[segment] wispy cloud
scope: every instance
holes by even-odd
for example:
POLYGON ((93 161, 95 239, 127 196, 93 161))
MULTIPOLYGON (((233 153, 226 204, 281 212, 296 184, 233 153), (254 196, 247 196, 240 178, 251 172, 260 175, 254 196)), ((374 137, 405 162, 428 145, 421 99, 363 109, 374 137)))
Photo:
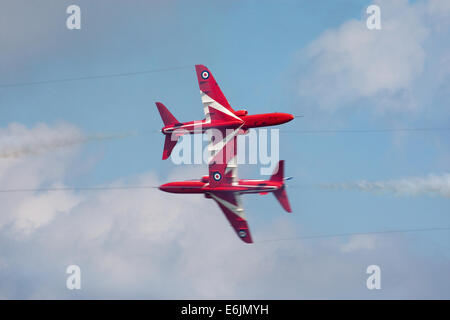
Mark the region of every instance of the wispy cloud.
POLYGON ((378 181, 372 182, 363 180, 355 182, 332 184, 324 184, 321 186, 325 188, 336 189, 357 190, 376 193, 391 193, 396 195, 409 196, 413 196, 432 195, 450 198, 450 173, 445 173, 440 175, 435 175, 431 174, 426 177, 421 178, 417 177, 396 180, 378 181))

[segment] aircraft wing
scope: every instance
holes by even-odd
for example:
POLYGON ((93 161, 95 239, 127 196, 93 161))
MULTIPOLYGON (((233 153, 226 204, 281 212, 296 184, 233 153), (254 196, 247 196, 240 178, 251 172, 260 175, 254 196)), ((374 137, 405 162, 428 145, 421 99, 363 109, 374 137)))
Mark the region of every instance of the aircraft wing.
POLYGON ((245 218, 240 199, 240 193, 229 191, 221 191, 220 187, 237 185, 237 163, 236 159, 237 151, 237 136, 241 127, 235 129, 227 129, 215 130, 218 136, 213 135, 210 131, 210 142, 208 146, 208 151, 210 152, 209 167, 209 185, 213 190, 209 193, 211 198, 215 200, 221 209, 238 236, 246 243, 253 243, 247 222, 245 218), (219 189, 218 191, 214 191, 215 188, 219 189))
MULTIPOLYGON (((209 138, 208 152, 210 156, 208 160, 209 172, 209 184, 211 188, 219 188, 225 186, 234 186, 237 182, 237 138, 242 126, 242 120, 238 117, 234 115, 234 111, 231 107, 218 86, 209 70, 204 65, 196 65, 196 69, 203 103, 206 117, 208 121, 222 120, 233 121, 241 124, 233 127, 216 129, 211 131, 207 131, 209 138)), ((241 240, 247 243, 253 243, 251 236, 241 203, 239 193, 228 191, 228 192, 212 190, 209 194, 217 203, 223 212, 225 216, 241 240)))
POLYGON ((218 85, 209 69, 203 65, 195 65, 200 90, 201 98, 204 109, 206 119, 208 122, 216 120, 233 120, 238 122, 242 122, 242 120, 234 114, 235 112, 230 105, 218 85))
POLYGON ((210 194, 217 203, 222 210, 225 216, 241 240, 247 243, 253 243, 249 228, 245 217, 243 209, 241 205, 240 196, 238 193, 228 192, 214 192, 210 194))
POLYGON ((233 129, 217 129, 213 131, 207 131, 210 142, 208 146, 208 151, 210 156, 208 160, 209 174, 209 178, 210 187, 217 187, 234 185, 237 181, 237 136, 240 131, 240 127, 233 129))

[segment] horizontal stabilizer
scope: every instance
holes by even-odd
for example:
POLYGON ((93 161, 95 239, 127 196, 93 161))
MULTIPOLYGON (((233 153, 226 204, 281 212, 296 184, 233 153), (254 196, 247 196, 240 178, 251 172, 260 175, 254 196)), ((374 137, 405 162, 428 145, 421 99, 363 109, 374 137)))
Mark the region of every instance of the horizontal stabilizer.
POLYGON ((165 138, 163 153, 162 160, 165 160, 169 158, 173 149, 177 143, 179 137, 175 135, 166 135, 165 138), (174 139, 176 140, 171 140, 174 139))
POLYGON ((282 188, 274 192, 274 194, 277 199, 283 208, 288 212, 292 212, 289 201, 287 195, 285 187, 283 186, 282 188))
POLYGON ((156 102, 156 105, 157 107, 163 122, 165 126, 172 125, 173 125, 179 122, 178 121, 171 113, 162 103, 158 102, 156 102))
POLYGON ((286 188, 284 184, 285 177, 284 179, 284 160, 280 160, 278 166, 274 171, 273 175, 271 176, 270 181, 284 182, 283 183, 283 184, 281 188, 275 191, 274 190, 274 194, 277 199, 283 208, 288 212, 292 212, 289 201, 287 196, 286 189, 286 188))

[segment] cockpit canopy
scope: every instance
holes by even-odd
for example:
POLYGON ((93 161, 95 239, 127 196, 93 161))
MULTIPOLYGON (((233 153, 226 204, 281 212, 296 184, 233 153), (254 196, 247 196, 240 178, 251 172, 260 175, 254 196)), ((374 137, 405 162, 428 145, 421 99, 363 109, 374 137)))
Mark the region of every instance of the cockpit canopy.
POLYGON ((244 116, 246 116, 248 114, 247 110, 241 109, 243 110, 237 110, 235 113, 235 115, 239 117, 244 116))

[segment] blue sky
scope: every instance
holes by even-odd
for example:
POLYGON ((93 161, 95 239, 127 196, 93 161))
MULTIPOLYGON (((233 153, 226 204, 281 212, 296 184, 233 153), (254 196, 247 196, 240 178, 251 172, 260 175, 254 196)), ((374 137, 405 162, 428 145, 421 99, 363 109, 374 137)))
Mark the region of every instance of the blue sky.
MULTIPOLYGON (((373 1, 186 1, 43 1, 31 4, 25 1, 6 1, 2 6, 0 32, 4 50, 0 54, 1 84, 6 84, 137 71, 181 66, 186 68, 165 72, 38 85, 0 88, 0 128, 7 130, 12 123, 23 124, 31 135, 39 122, 57 130, 60 123, 84 134, 138 133, 125 139, 92 142, 66 149, 4 161, 2 188, 27 188, 47 185, 86 186, 135 183, 160 183, 190 174, 193 179, 206 173, 206 168, 177 167, 170 161, 161 161, 163 137, 154 131, 163 126, 153 102, 162 101, 181 122, 203 118, 203 113, 193 64, 205 64, 210 68, 232 106, 242 107, 253 113, 277 111, 305 115, 281 127, 280 157, 286 160, 287 174, 295 177, 288 192, 295 214, 286 215, 272 196, 245 196, 244 204, 255 241, 307 235, 450 226, 448 196, 378 194, 319 188, 316 184, 395 180, 446 174, 450 171, 449 131, 366 133, 290 133, 283 130, 419 128, 449 128, 450 122, 448 107, 450 92, 450 46, 439 41, 450 33, 450 8, 445 1, 374 1, 381 6, 383 30, 371 32, 365 28, 366 8, 373 1), (67 30, 65 8, 72 3, 82 7, 82 30, 67 30), (29 181, 21 174, 29 171, 38 178, 29 181)), ((71 242, 87 234, 73 230, 64 245, 77 248, 81 268, 85 264, 87 283, 101 273, 105 281, 74 294, 58 287, 65 275, 55 275, 66 261, 76 260, 61 248, 44 248, 66 228, 64 220, 75 222, 82 230, 97 214, 99 230, 105 224, 139 226, 142 211, 125 203, 131 192, 89 195, 75 192, 46 197, 60 206, 37 206, 26 214, 39 215, 49 209, 55 212, 36 224, 24 235, 13 227, 25 206, 44 194, 5 198, 12 215, 0 223, 2 243, 0 253, 0 296, 8 298, 61 297, 123 297, 158 298, 196 297, 277 298, 400 298, 417 297, 448 298, 449 232, 431 232, 280 242, 243 249, 216 207, 204 199, 140 193, 143 206, 154 207, 152 221, 158 221, 181 236, 147 243, 152 236, 115 243, 111 238, 128 235, 109 231, 94 253, 125 269, 109 270, 92 257, 82 257, 86 238, 78 246, 71 242), (226 282, 242 267, 215 257, 233 255, 232 247, 240 258, 249 261, 244 270, 258 267, 258 261, 277 260, 281 265, 263 268, 259 276, 245 276, 246 289, 241 291, 226 282), (379 294, 364 289, 366 266, 378 263, 386 273, 386 284, 379 294), (207 287, 207 280, 195 272, 198 246, 217 255, 205 257, 208 266, 224 268, 220 275, 212 273, 214 288, 207 287), (40 252, 54 252, 52 267, 5 248, 6 242, 21 250, 30 250, 41 242, 40 252), (171 271, 182 276, 172 286, 179 289, 185 276, 193 279, 181 293, 166 288, 163 279, 170 276, 165 268, 175 259, 171 271), (189 223, 200 225, 205 218, 205 234, 200 239, 220 237, 221 244, 198 245, 189 223), (162 248, 163 252, 145 255, 145 250, 136 252, 135 265, 123 262, 129 259, 125 245, 135 248, 146 245, 162 248), (124 210, 109 220, 103 197, 124 210), (29 283, 28 262, 37 264, 38 285, 29 283), (335 271, 343 271, 345 283, 323 283, 322 277, 336 277, 335 271), (278 284, 273 292, 257 282, 270 276, 278 284), (139 271, 145 265, 155 273, 144 282, 139 271), (163 217, 173 205, 178 216, 166 223, 163 217), (293 287, 287 276, 297 275, 306 284, 293 287), (187 224, 181 231, 169 224, 178 218, 187 224), (120 270, 140 275, 142 282, 123 276, 120 270), (175 268, 182 262, 192 266, 192 271, 175 268), (351 243, 358 248, 349 253, 342 248, 351 243), (122 282, 114 283, 110 279, 119 273, 122 282), (185 261, 175 257, 180 251, 187 256, 185 261), (48 282, 48 290, 39 288, 48 282), (20 270, 11 278, 13 269, 20 270)), ((240 175, 244 178, 258 178, 259 166, 243 166, 240 175)))

